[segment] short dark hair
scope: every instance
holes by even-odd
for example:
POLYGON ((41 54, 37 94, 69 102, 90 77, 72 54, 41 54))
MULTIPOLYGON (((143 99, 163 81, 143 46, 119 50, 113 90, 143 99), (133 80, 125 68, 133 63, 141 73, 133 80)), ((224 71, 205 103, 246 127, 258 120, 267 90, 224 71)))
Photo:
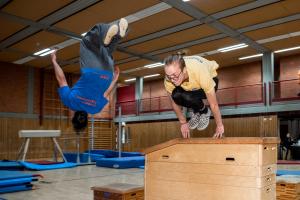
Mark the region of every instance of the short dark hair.
POLYGON ((81 131, 86 128, 86 127, 88 123, 88 113, 85 111, 76 111, 74 114, 73 119, 72 117, 72 122, 74 130, 77 132, 81 131))
POLYGON ((178 63, 181 69, 182 69, 186 66, 183 57, 185 54, 185 52, 178 52, 175 54, 170 55, 164 59, 164 65, 166 66, 176 63, 178 63))

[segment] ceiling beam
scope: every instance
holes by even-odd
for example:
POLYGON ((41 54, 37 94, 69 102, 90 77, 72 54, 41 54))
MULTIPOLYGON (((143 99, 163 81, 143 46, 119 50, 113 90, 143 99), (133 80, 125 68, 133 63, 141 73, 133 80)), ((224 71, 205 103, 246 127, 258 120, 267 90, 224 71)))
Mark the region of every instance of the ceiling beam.
MULTIPOLYGON (((9 37, 0 43, 0 50, 2 50, 18 42, 35 33, 43 29, 44 26, 49 26, 63 19, 72 15, 77 12, 86 8, 100 1, 98 0, 78 0, 70 4, 42 19, 37 22, 43 27, 39 27, 35 25, 31 25, 28 27, 24 29, 9 37)), ((24 23, 24 20, 20 20, 20 23, 24 23)))
MULTIPOLYGON (((200 20, 195 20, 178 25, 153 33, 134 39, 128 41, 120 44, 121 47, 126 47, 158 38, 174 33, 178 32, 204 24, 206 20, 206 17, 204 17, 200 20)), ((214 19, 219 19, 227 17, 244 12, 255 9, 260 7, 269 5, 281 1, 279 0, 258 0, 253 2, 252 2, 238 6, 222 11, 216 13, 211 15, 214 19)))
POLYGON ((214 17, 208 15, 202 11, 195 7, 189 4, 184 2, 181 0, 161 0, 164 2, 170 5, 174 8, 198 20, 203 20, 204 17, 205 19, 205 23, 221 32, 226 34, 226 35, 239 41, 247 44, 256 50, 261 53, 267 52, 271 51, 269 49, 257 43, 253 40, 230 27, 214 18, 214 17))
POLYGON ((0 3, 0 7, 1 9, 11 2, 13 0, 1 0, 0 3))

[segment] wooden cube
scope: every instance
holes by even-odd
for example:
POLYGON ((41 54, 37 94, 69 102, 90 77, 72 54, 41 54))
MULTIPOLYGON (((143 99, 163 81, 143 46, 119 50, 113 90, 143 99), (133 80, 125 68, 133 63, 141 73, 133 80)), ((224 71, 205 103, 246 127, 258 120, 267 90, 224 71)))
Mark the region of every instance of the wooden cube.
POLYGON ((276 185, 276 192, 277 200, 300 200, 300 179, 299 177, 287 176, 279 176, 276 185))
POLYGON ((94 191, 94 200, 143 200, 144 198, 144 189, 142 186, 124 183, 116 183, 112 184, 99 187, 94 187, 90 188, 94 191))
POLYGON ((200 138, 194 138, 192 139, 176 139, 150 148, 145 151, 146 155, 145 178, 145 200, 164 200, 168 199, 177 200, 197 200, 201 199, 210 200, 216 200, 220 199, 225 200, 276 200, 276 176, 277 148, 278 138, 226 138, 222 139, 200 138))

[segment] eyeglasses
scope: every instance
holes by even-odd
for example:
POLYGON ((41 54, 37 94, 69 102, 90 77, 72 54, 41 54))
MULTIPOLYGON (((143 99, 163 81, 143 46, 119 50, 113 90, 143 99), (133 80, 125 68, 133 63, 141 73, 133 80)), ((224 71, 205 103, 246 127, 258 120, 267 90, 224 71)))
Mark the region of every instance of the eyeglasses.
POLYGON ((170 75, 166 75, 166 78, 170 80, 177 80, 179 78, 183 71, 181 70, 179 74, 177 75, 174 74, 170 75))

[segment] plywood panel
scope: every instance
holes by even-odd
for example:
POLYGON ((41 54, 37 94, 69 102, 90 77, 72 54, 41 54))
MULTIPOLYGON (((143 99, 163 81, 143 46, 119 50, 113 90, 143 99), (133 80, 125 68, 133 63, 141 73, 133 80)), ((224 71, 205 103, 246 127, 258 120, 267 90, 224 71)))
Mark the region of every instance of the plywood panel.
POLYGON ((187 42, 205 37, 213 34, 217 34, 219 32, 218 31, 212 28, 207 25, 202 25, 190 29, 178 32, 165 36, 136 45, 129 47, 135 51, 144 53, 149 52, 160 49, 178 45, 187 42))
POLYGON ((241 187, 254 187, 259 188, 267 186, 271 184, 276 184, 276 170, 272 175, 268 175, 264 177, 254 176, 249 176, 249 173, 255 174, 261 173, 262 169, 261 167, 257 167, 230 165, 217 165, 209 164, 205 165, 193 163, 192 165, 187 163, 176 163, 176 165, 170 163, 162 162, 148 162, 147 172, 150 177, 154 177, 159 174, 158 180, 176 181, 187 182, 191 182, 201 184, 211 184, 218 183, 219 185, 223 185, 241 187), (229 175, 234 171, 239 171, 242 175, 229 175), (216 170, 222 167, 222 171, 214 171, 216 170), (207 171, 206 174, 202 172, 207 171), (168 166, 171 168, 166 168, 168 166))
POLYGON ((154 0, 141 1, 137 0, 126 0, 128 1, 120 0, 111 0, 109 1, 102 1, 72 16, 67 19, 55 24, 55 26, 80 34, 88 31, 93 26, 98 23, 109 23, 120 18, 134 13, 140 10, 154 5, 160 1, 154 0), (80 26, 77 25, 80 24, 80 26))
POLYGON ((0 41, 4 40, 4 39, 18 31, 25 27, 24 25, 18 24, 14 22, 7 20, 6 18, 0 17, 0 23, 2 27, 1 29, 0 36, 0 41))
POLYGON ((265 39, 268 38, 280 35, 287 34, 300 31, 300 20, 296 20, 291 22, 265 28, 245 33, 244 34, 255 40, 265 39))
POLYGON ((73 73, 79 73, 80 71, 80 67, 79 63, 77 63, 75 64, 67 65, 62 67, 63 69, 63 71, 71 73, 75 72, 73 73))
POLYGON ((57 52, 57 57, 58 61, 62 60, 66 61, 70 59, 72 59, 78 57, 79 57, 80 49, 80 44, 79 42, 77 43, 62 49, 57 52))
POLYGON ((175 26, 183 23, 188 21, 192 21, 194 19, 190 17, 176 10, 176 9, 171 8, 169 9, 164 11, 148 17, 143 19, 143 20, 132 23, 129 26, 129 32, 125 40, 129 40, 131 39, 140 37, 140 36, 156 32, 160 30, 175 26))
POLYGON ((233 0, 229 1, 217 0, 212 1, 202 0, 196 0, 198 1, 193 1, 187 2, 190 4, 196 7, 200 10, 208 14, 210 14, 225 10, 230 8, 245 4, 249 2, 251 2, 251 0, 233 0))
POLYGON ((29 0, 24 1, 22 0, 16 0, 12 1, 2 9, 2 10, 11 14, 36 21, 36 20, 40 19, 61 8, 73 1, 71 0, 53 0, 49 1, 29 0))
MULTIPOLYGON (((38 119, 28 119, 6 118, 0 118, 0 151, 0 159, 16 159, 18 151, 20 147, 23 140, 19 138, 18 133, 19 130, 28 130, 43 129, 47 130, 58 129, 62 131, 62 135, 57 139, 63 151, 68 152, 76 152, 76 135, 72 128, 71 124, 70 119, 45 119, 40 127, 38 119)), ((95 148, 112 149, 114 140, 113 129, 111 122, 95 122, 95 148)), ((50 139, 41 138, 37 138, 31 140, 27 156, 26 158, 31 159, 52 158, 53 154, 53 147, 52 143, 50 139)), ((87 129, 80 134, 80 152, 87 150, 88 146, 87 129)))
POLYGON ((172 176, 169 175, 172 174, 176 177, 181 174, 185 174, 191 176, 198 174, 209 174, 213 171, 215 175, 241 176, 246 177, 263 177, 271 175, 276 173, 277 167, 276 163, 272 165, 261 167, 255 167, 244 165, 221 165, 203 164, 199 164, 193 163, 192 165, 189 163, 178 163, 175 165, 170 162, 147 162, 148 166, 147 171, 158 172, 155 174, 162 174, 164 180, 170 180, 172 176))
POLYGON ((122 72, 124 70, 131 69, 141 67, 150 63, 153 63, 147 60, 141 59, 135 61, 134 61, 133 61, 126 63, 122 64, 118 64, 118 66, 122 72))
MULTIPOLYGON (((133 151, 139 151, 148 147, 176 138, 181 137, 180 128, 179 122, 175 121, 171 121, 167 122, 151 122, 126 124, 129 127, 132 140, 131 143, 126 146, 126 150, 133 151)), ((255 137, 268 136, 277 137, 277 116, 269 116, 273 119, 267 122, 271 124, 264 125, 264 117, 262 116, 260 117, 249 117, 231 118, 227 118, 223 119, 225 130, 225 137, 255 137)), ((191 134, 193 138, 194 137, 212 137, 215 130, 215 123, 212 119, 207 129, 203 131, 193 130, 191 134)))
POLYGON ((113 54, 113 56, 116 63, 118 60, 119 60, 127 58, 131 56, 131 55, 118 51, 115 51, 113 54))
MULTIPOLYGON (((39 125, 39 119, 28 119, 6 118, 0 118, 0 138, 2 138, 0 141, 0 146, 2 151, 0 153, 0 159, 9 159, 14 160, 17 158, 17 154, 23 140, 19 138, 18 133, 19 130, 46 129, 58 129, 62 130, 62 137, 65 137, 66 135, 75 136, 72 132, 72 128, 70 127, 70 123, 66 120, 45 120, 42 126, 39 125)), ((37 138, 31 140, 27 156, 26 158, 30 159, 47 158, 51 158, 53 155, 53 146, 49 139, 41 138, 37 138)), ((62 143, 62 140, 58 139, 63 151, 74 151, 75 153, 76 146, 69 141, 65 141, 65 144, 62 143), (69 145, 69 149, 65 148, 69 145)))
POLYGON ((16 61, 25 57, 26 56, 22 53, 18 52, 0 51, 0 61, 5 62, 11 62, 16 61))
MULTIPOLYGON (((296 36, 298 37, 294 37, 280 40, 272 42, 270 42, 263 45, 269 48, 274 51, 281 49, 289 48, 297 46, 299 46, 300 42, 300 36, 296 36)), ((294 51, 288 53, 292 53, 295 54, 299 52, 299 48, 298 50, 294 50, 294 51)), ((280 54, 282 54, 281 52, 280 54)))
POLYGON ((169 55, 187 49, 189 55, 193 55, 210 51, 213 51, 218 49, 221 48, 237 44, 241 43, 231 38, 225 38, 223 39, 216 40, 209 42, 200 44, 192 46, 187 47, 183 49, 179 49, 177 50, 171 51, 157 55, 155 56, 158 56, 163 59, 164 58, 169 55))
POLYGON ((204 197, 208 200, 220 199, 227 200, 237 199, 242 200, 274 200, 276 197, 276 185, 274 184, 261 189, 257 188, 239 187, 228 186, 203 184, 198 184, 189 182, 171 181, 163 181, 159 180, 149 177, 150 180, 147 183, 145 192, 146 200, 163 200, 167 199, 178 200, 199 200, 199 197, 204 197))
POLYGON ((0 102, 0 112, 11 112, 20 113, 27 112, 27 104, 28 76, 28 67, 27 67, 20 65, 15 65, 7 63, 1 63, 0 66, 2 73, 0 73, 0 86, 1 84, 0 91, 1 95, 0 102))
MULTIPOLYGON (((247 47, 234 51, 232 51, 224 53, 218 53, 211 55, 205 56, 206 59, 210 60, 214 60, 218 63, 220 68, 225 67, 237 65, 240 65, 249 62, 254 62, 252 61, 256 59, 239 60, 240 57, 248 56, 258 54, 258 52, 252 48, 251 47, 247 47)), ((256 58, 259 60, 262 58, 260 57, 256 58)))
POLYGON ((27 52, 32 54, 38 51, 49 47, 50 46, 57 44, 64 41, 68 39, 68 38, 55 34, 48 32, 44 31, 40 31, 42 32, 37 33, 30 37, 29 37, 14 45, 12 47, 21 51, 27 52))
POLYGON ((144 79, 144 82, 155 79, 161 80, 160 79, 164 78, 164 68, 162 67, 156 67, 158 68, 153 68, 151 69, 147 68, 140 70, 134 72, 128 73, 128 75, 136 77, 142 77, 146 75, 156 74, 160 74, 160 76, 158 77, 156 77, 148 79, 149 78, 144 79))
POLYGON ((249 11, 234 15, 220 20, 222 22, 231 27, 236 29, 239 28, 245 27, 275 19, 288 16, 294 14, 296 14, 300 12, 300 2, 291 0, 289 1, 281 1, 277 3, 276 3, 249 11))
POLYGON ((51 66, 52 68, 52 64, 51 60, 50 55, 48 55, 46 56, 37 58, 30 61, 25 64, 27 65, 41 68, 48 66, 51 66))

